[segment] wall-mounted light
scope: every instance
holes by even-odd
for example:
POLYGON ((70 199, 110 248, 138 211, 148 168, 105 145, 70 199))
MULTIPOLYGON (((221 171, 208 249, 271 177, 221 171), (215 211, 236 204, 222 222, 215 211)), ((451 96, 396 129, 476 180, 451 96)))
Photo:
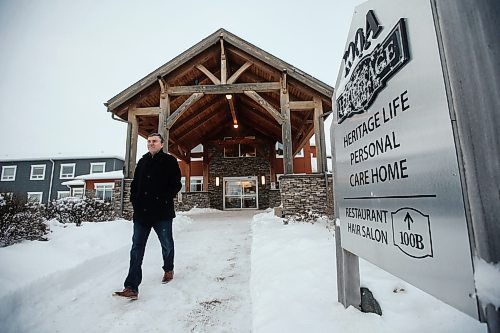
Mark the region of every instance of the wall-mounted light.
POLYGON ((228 100, 232 99, 232 95, 231 94, 227 94, 226 96, 225 94, 226 99, 228 100))
POLYGON ((263 174, 261 177, 261 184, 264 185, 265 185, 266 181, 266 178, 263 174))
POLYGON ((217 187, 220 186, 220 179, 221 178, 217 177, 215 179, 215 184, 217 187))
POLYGON ((233 126, 235 129, 239 127, 240 126, 236 123, 234 123, 233 126))

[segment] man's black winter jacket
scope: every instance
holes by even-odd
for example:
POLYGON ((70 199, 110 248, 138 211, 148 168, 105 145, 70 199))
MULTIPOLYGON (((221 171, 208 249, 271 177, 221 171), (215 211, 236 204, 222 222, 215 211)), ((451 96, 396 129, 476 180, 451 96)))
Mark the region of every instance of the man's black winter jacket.
POLYGON ((134 208, 134 220, 147 223, 153 223, 163 219, 171 218, 175 217, 174 203, 173 200, 182 187, 181 180, 181 173, 176 158, 161 151, 152 156, 148 151, 139 161, 136 167, 133 180, 131 184, 131 201, 134 208))

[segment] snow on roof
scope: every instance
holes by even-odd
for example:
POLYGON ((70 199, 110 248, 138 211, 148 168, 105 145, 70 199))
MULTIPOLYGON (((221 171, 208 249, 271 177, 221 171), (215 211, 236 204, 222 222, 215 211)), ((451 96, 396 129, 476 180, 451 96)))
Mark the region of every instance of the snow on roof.
POLYGON ((75 180, 66 181, 61 183, 62 185, 69 186, 82 186, 86 183, 82 180, 79 180, 75 179, 75 180))
POLYGON ((88 174, 76 176, 75 179, 88 180, 110 179, 122 179, 124 178, 123 171, 119 170, 117 171, 113 171, 101 173, 88 174))
POLYGON ((113 158, 118 159, 123 161, 125 159, 121 156, 115 155, 98 154, 87 154, 89 155, 82 154, 78 154, 70 153, 66 155, 58 152, 57 156, 49 156, 35 153, 25 154, 19 153, 21 154, 8 154, 0 155, 0 161, 4 162, 21 161, 28 161, 55 160, 53 161, 65 160, 96 159, 113 158))

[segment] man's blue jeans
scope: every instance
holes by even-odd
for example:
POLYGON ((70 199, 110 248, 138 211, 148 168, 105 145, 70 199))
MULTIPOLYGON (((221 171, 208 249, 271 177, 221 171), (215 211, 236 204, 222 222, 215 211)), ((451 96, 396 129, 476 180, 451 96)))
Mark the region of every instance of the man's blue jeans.
POLYGON ((161 245, 163 261, 163 269, 165 272, 174 270, 174 244, 172 232, 172 225, 173 219, 165 219, 152 224, 146 223, 141 223, 141 221, 134 220, 134 231, 132 239, 132 247, 130 253, 130 263, 129 272, 124 284, 125 288, 129 288, 138 292, 138 288, 142 280, 142 265, 146 244, 152 227, 155 230, 161 245))

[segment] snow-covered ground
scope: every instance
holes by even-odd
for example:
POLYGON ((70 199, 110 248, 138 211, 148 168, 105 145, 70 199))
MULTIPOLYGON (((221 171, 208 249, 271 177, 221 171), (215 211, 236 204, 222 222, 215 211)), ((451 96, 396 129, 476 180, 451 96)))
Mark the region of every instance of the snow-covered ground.
POLYGON ((111 297, 112 291, 121 289, 127 270, 133 224, 127 221, 85 223, 80 227, 50 222, 52 232, 48 242, 23 242, 0 250, 0 332, 48 332, 255 332, 398 332, 445 332, 464 333, 487 332, 486 326, 368 263, 360 259, 362 285, 370 288, 382 307, 383 315, 362 313, 353 308, 344 309, 337 301, 334 236, 324 222, 284 224, 270 212, 254 211, 227 212, 197 209, 178 215, 174 222, 174 236, 176 244, 175 278, 170 284, 161 285, 161 253, 155 234, 151 234, 143 265, 143 281, 138 302, 111 297))

